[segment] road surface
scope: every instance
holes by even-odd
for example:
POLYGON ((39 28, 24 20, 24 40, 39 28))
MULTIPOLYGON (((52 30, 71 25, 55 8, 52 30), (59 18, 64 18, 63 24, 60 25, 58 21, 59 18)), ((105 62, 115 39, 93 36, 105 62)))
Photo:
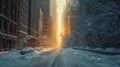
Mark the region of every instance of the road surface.
POLYGON ((117 59, 120 59, 120 56, 114 56, 104 55, 96 54, 89 52, 85 51, 75 50, 71 48, 67 48, 69 49, 65 49, 60 51, 50 51, 46 52, 39 56, 41 57, 37 58, 34 58, 31 63, 27 65, 26 67, 29 65, 29 67, 120 67, 120 60, 117 59))

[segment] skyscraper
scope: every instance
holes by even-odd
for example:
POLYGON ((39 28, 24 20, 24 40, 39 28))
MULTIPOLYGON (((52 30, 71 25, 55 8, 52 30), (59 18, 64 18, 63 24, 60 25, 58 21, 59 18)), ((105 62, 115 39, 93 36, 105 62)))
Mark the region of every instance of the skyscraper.
POLYGON ((30 35, 31 37, 32 35, 31 42, 33 43, 37 45, 38 45, 38 42, 36 37, 40 36, 39 35, 38 32, 39 34, 39 10, 40 12, 39 7, 40 7, 39 4, 40 4, 39 0, 0 0, 0 50, 5 50, 13 48, 21 48, 29 46, 33 46, 34 45, 30 45, 26 43, 23 43, 26 41, 23 41, 26 36, 30 35), (29 34, 28 29, 30 29, 30 34, 29 34), (29 26, 30 24, 30 28, 29 26))
POLYGON ((51 38, 51 32, 52 28, 51 24, 52 24, 50 21, 50 0, 40 0, 40 7, 43 15, 42 20, 43 21, 42 24, 42 35, 44 40, 44 44, 42 45, 49 45, 47 44, 48 42, 51 38))
POLYGON ((40 20, 40 0, 31 0, 31 2, 29 2, 29 20, 28 18, 29 22, 28 21, 29 32, 28 30, 29 35, 33 37, 31 41, 28 42, 30 42, 29 45, 33 47, 38 46, 39 42, 39 38, 40 34, 39 32, 40 30, 39 26, 40 28, 39 24, 40 26, 39 18, 40 20))
POLYGON ((51 34, 50 29, 50 25, 51 25, 49 20, 50 18, 50 0, 40 0, 40 7, 43 13, 43 36, 46 36, 48 39, 50 36, 50 32, 51 34))
POLYGON ((18 1, 19 0, 10 1, 12 0, 0 0, 0 50, 4 50, 2 49, 7 50, 10 48, 15 48, 15 46, 17 39, 17 35, 16 37, 17 31, 17 21, 18 17, 17 19, 18 15, 17 9, 18 1))
POLYGON ((28 7, 29 5, 28 4, 29 0, 17 0, 19 1, 18 4, 18 8, 17 6, 18 10, 18 22, 17 20, 18 24, 18 30, 17 31, 18 35, 17 33, 18 37, 18 43, 17 47, 21 48, 22 47, 29 46, 27 45, 22 43, 24 42, 21 42, 23 39, 24 38, 28 35, 28 21, 29 19, 28 14, 29 10, 28 12, 28 7))

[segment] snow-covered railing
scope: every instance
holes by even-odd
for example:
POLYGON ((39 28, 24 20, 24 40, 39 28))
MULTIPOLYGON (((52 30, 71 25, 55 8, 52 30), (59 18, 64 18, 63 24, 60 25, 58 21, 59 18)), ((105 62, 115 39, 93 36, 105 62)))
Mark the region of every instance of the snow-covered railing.
POLYGON ((17 39, 17 37, 13 35, 11 35, 4 33, 0 32, 0 35, 9 37, 17 39))
POLYGON ((19 30, 16 32, 26 34, 26 35, 29 34, 21 30, 19 30))
POLYGON ((7 17, 0 13, 0 17, 2 17, 7 20, 17 25, 16 23, 7 17))

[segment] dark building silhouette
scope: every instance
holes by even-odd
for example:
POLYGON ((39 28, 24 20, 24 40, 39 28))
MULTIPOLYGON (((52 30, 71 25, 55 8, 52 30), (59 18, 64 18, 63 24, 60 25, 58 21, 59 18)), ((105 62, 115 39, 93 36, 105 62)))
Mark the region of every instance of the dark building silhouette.
POLYGON ((89 4, 88 3, 87 10, 87 15, 92 16, 92 19, 88 19, 89 25, 89 32, 87 38, 88 42, 87 40, 88 43, 86 44, 91 47, 98 47, 107 48, 111 47, 118 48, 120 47, 119 43, 120 45, 120 34, 119 29, 120 31, 120 27, 119 14, 120 16, 119 9, 120 11, 119 3, 120 3, 119 1, 109 0, 110 1, 102 0, 97 0, 99 1, 94 1, 89 4), (109 9, 105 8, 108 7, 109 7, 109 9), (93 4, 91 3, 95 3, 96 4, 93 4), (92 9, 90 8, 95 7, 92 9), (107 7, 104 7, 105 5, 107 7), (104 6, 102 6, 103 4, 104 6), (113 6, 114 5, 116 6, 113 6))
POLYGON ((18 14, 17 10, 18 8, 17 9, 18 1, 19 0, 0 0, 0 48, 1 50, 4 49, 6 50, 10 48, 15 48, 15 46, 17 39, 17 30, 16 32, 17 28, 17 24, 18 14))
POLYGON ((104 0, 89 0, 91 1, 87 0, 70 0, 72 1, 71 4, 72 2, 71 11, 71 27, 72 35, 76 35, 76 33, 80 34, 75 38, 74 38, 76 42, 75 43, 79 44, 77 45, 89 46, 93 48, 97 47, 106 48, 113 47, 117 48, 120 47, 120 31, 119 33, 120 27, 120 1, 118 0, 114 1, 116 0, 108 0, 110 1, 104 0))
POLYGON ((29 31, 28 29, 28 34, 33 37, 31 41, 28 42, 30 42, 29 45, 33 47, 36 46, 38 46, 39 40, 40 33, 39 35, 40 27, 39 29, 40 23, 39 21, 40 17, 40 0, 29 0, 29 14, 28 17, 29 17, 28 21, 29 19, 28 23, 29 21, 28 25, 29 31), (30 1, 31 1, 31 2, 30 3, 30 1))
POLYGON ((29 46, 33 46, 32 43, 35 43, 33 44, 37 44, 40 43, 36 40, 39 35, 38 32, 39 34, 39 6, 40 8, 39 3, 40 3, 39 0, 0 0, 0 50, 7 50, 13 48, 21 48, 29 46), (21 44, 20 40, 22 40, 28 35, 32 36, 32 39, 30 40, 33 42, 29 44, 21 44), (29 29, 31 30, 28 30, 29 29))
MULTIPOLYGON (((20 24, 19 25, 23 27, 19 27, 20 29, 19 30, 23 32, 21 32, 22 34, 21 36, 21 33, 19 39, 22 39, 25 38, 27 35, 32 38, 29 40, 29 44, 25 45, 27 44, 23 45, 25 44, 22 45, 24 47, 28 46, 35 47, 33 46, 38 46, 39 40, 38 41, 39 37, 38 39, 39 35, 39 19, 40 15, 39 17, 40 13, 39 15, 40 11, 40 7, 39 3, 40 5, 40 0, 20 0, 21 4, 20 5, 21 7, 20 8, 21 12, 20 10, 21 15, 20 13, 20 18, 19 22, 20 24)), ((22 44, 18 44, 20 45, 22 44)))
POLYGON ((23 44, 21 43, 21 39, 22 41, 24 37, 25 38, 27 34, 28 36, 28 23, 29 19, 28 15, 29 11, 28 9, 29 3, 28 4, 29 0, 17 0, 19 1, 18 4, 18 8, 17 6, 18 10, 18 22, 17 20, 18 24, 18 30, 17 31, 18 35, 17 33, 18 39, 18 45, 17 43, 18 48, 24 47, 29 45, 23 44))

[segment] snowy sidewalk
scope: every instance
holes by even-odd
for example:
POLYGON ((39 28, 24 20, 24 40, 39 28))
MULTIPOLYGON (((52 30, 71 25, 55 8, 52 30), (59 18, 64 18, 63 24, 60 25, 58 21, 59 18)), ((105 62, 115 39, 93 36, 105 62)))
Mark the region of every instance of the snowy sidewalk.
POLYGON ((8 53, 8 51, 1 51, 0 54, 4 54, 8 53))
POLYGON ((88 49, 84 48, 72 48, 74 49, 87 51, 92 52, 99 54, 108 55, 120 55, 120 50, 116 50, 113 48, 109 48, 105 50, 104 50, 101 48, 92 49, 88 48, 90 49, 86 48, 88 49))

